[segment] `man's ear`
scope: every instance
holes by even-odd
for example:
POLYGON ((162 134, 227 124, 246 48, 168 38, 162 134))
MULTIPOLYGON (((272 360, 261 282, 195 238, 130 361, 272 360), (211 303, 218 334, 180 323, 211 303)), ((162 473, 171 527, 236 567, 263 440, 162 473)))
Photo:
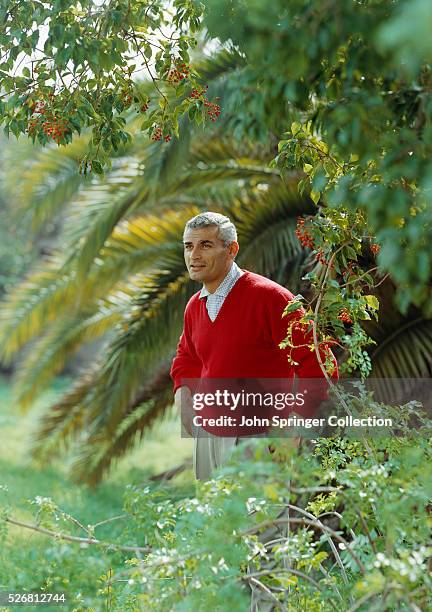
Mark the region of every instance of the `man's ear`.
POLYGON ((234 259, 238 253, 239 249, 239 244, 235 241, 234 241, 230 244, 229 248, 229 252, 230 254, 233 258, 234 259))

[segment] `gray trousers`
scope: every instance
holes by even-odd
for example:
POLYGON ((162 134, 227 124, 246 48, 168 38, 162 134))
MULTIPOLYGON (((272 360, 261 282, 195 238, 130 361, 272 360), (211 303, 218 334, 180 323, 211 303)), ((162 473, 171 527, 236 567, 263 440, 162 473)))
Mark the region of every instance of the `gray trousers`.
POLYGON ((204 437, 199 436, 194 438, 193 465, 195 476, 197 480, 209 480, 212 476, 214 470, 224 464, 229 458, 234 448, 237 444, 238 438, 234 437, 220 437, 208 434, 204 437))
MULTIPOLYGON (((211 478, 214 470, 225 463, 229 458, 234 448, 246 438, 220 437, 209 434, 205 437, 194 437, 193 464, 196 480, 207 480, 211 478)), ((260 585, 260 581, 251 577, 249 583, 251 593, 250 612, 270 612, 280 608, 277 604, 260 585)), ((288 537, 289 531, 289 523, 272 526, 259 535, 259 541, 265 545, 269 554, 273 545, 288 537)), ((284 508, 277 517, 289 517, 289 508, 284 508)), ((252 564, 248 564, 247 574, 253 574, 254 570, 252 564)), ((287 558, 282 558, 282 567, 288 567, 289 563, 287 558)))

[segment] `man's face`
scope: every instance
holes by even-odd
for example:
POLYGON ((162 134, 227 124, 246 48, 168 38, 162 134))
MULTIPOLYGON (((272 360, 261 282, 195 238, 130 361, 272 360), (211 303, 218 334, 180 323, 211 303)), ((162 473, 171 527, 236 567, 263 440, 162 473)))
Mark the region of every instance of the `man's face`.
POLYGON ((219 237, 219 227, 215 226, 210 226, 203 228, 186 230, 184 237, 184 252, 185 262, 191 279, 203 283, 210 292, 215 291, 227 274, 238 251, 238 243, 236 241, 225 247, 223 242, 219 237))

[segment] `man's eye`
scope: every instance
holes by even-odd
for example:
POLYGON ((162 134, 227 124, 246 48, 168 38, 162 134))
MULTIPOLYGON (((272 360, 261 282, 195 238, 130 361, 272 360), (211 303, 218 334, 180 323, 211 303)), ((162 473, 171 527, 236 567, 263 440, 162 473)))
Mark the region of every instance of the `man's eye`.
POLYGON ((186 245, 184 246, 185 250, 191 250, 192 246, 190 245, 186 245))

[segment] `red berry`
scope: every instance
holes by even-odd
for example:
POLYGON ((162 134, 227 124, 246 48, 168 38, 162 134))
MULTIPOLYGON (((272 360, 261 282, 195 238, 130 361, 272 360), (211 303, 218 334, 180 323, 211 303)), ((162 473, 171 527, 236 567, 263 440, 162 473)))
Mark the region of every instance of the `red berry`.
POLYGON ((347 308, 342 308, 340 312, 339 313, 337 318, 343 322, 348 324, 352 323, 352 320, 349 312, 347 308))

